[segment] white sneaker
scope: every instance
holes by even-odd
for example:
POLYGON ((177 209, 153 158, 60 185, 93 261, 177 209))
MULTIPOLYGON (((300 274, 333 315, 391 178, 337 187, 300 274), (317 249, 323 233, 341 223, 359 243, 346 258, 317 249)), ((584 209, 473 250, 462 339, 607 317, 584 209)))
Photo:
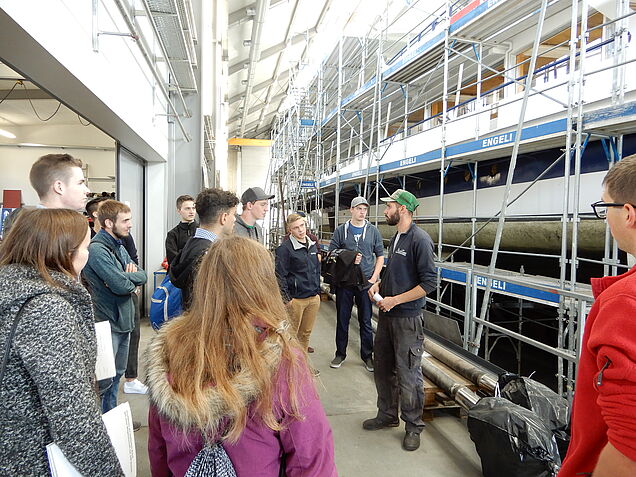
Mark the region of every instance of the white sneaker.
POLYGON ((133 394, 147 394, 148 390, 147 386, 145 385, 137 379, 132 380, 134 381, 124 381, 123 391, 124 393, 133 394))

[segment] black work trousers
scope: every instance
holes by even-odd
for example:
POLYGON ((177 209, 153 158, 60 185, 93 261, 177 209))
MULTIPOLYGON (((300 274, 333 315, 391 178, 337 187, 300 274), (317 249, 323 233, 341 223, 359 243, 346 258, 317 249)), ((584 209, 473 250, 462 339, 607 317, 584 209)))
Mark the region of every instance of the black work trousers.
POLYGON ((136 293, 132 293, 133 304, 135 312, 134 313, 134 328, 130 334, 130 338, 128 356, 128 362, 125 374, 125 378, 130 379, 138 377, 138 352, 140 337, 140 317, 139 298, 136 293))
POLYGON ((374 376, 378 397, 377 401, 378 411, 377 417, 384 422, 394 422, 398 420, 398 405, 401 412, 400 417, 406 424, 406 431, 420 433, 425 426, 422 416, 424 402, 423 379, 421 364, 424 337, 423 328, 423 315, 412 317, 388 317, 380 311, 374 343, 374 376))

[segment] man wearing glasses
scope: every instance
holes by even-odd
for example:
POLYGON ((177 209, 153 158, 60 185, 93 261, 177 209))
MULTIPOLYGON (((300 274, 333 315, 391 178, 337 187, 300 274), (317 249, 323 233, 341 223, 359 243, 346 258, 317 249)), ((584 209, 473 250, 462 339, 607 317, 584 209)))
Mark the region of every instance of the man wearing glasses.
MULTIPOLYGON (((636 476, 636 267, 621 275, 598 278, 591 281, 595 302, 587 318, 579 362, 572 416, 572 437, 568 451, 558 477, 573 477, 583 475, 622 477, 636 476)), ((636 154, 624 159, 612 167, 604 179, 602 200, 591 205, 598 218, 605 219, 619 248, 632 255, 636 255, 636 176, 636 154)))

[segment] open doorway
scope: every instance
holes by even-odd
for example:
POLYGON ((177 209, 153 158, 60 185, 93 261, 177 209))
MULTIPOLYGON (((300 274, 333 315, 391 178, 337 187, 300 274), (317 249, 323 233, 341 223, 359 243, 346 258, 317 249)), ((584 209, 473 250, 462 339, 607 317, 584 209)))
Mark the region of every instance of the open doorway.
POLYGON ((0 63, 0 197, 3 209, 26 205, 35 205, 39 203, 38 196, 29 183, 29 172, 32 165, 42 155, 66 153, 82 160, 84 173, 92 195, 116 195, 116 141, 93 125, 88 120, 69 108, 29 79, 24 77, 6 65, 0 63), (8 194, 4 191, 17 191, 8 194))

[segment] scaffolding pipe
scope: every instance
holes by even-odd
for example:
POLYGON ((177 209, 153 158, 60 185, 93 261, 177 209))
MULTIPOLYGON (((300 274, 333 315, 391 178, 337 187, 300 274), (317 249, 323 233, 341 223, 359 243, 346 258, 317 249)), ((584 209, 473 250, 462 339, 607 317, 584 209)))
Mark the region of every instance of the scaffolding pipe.
MULTIPOLYGON (((450 28, 451 24, 450 19, 451 5, 450 0, 446 1, 446 23, 444 39, 443 91, 442 104, 441 146, 440 174, 439 191, 438 237, 437 252, 438 259, 442 260, 443 246, 443 222, 444 200, 444 184, 446 153, 446 134, 447 130, 448 98, 449 62, 449 53, 450 47, 449 42, 450 28)), ((437 295, 439 296, 441 281, 441 270, 437 269, 437 295)), ((437 306, 435 311, 439 314, 439 306, 437 306)))
MULTIPOLYGON (((367 167, 365 176, 365 180, 363 192, 363 196, 366 197, 368 189, 369 175, 373 153, 373 135, 375 127, 377 98, 380 93, 379 81, 380 71, 380 56, 378 56, 376 67, 376 82, 374 92, 374 94, 371 123, 369 143, 367 152, 368 156, 367 167)), ((376 179, 378 175, 378 171, 376 171, 376 179)), ((377 212, 377 200, 376 202, 376 214, 377 212)), ((362 137, 362 128, 361 130, 361 139, 362 137)), ((375 224, 377 227, 377 219, 375 224)), ((379 55, 382 53, 379 50, 379 55)))
MULTIPOLYGON (((548 0, 542 0, 542 4, 533 47, 529 70, 527 75, 520 115, 520 119, 517 125, 515 139, 507 177, 505 190, 496 233, 491 260, 488 269, 489 273, 494 273, 496 265, 497 257, 502 235, 511 188, 518 155, 522 132, 530 89, 534 75, 534 71, 536 64, 547 7, 548 0)), ((488 305, 492 289, 492 280, 489 279, 484 293, 480 315, 482 320, 485 320, 488 309, 488 305)), ((475 353, 478 351, 482 333, 483 333, 483 324, 479 323, 472 343, 471 350, 475 353)))
POLYGON ((337 116, 337 128, 336 151, 336 175, 335 198, 335 214, 334 229, 338 227, 339 223, 339 207, 340 203, 339 199, 340 193, 340 164, 341 146, 340 142, 341 138, 341 119, 342 113, 341 111, 342 95, 342 37, 341 35, 338 44, 338 86, 337 101, 338 105, 337 116))
POLYGON ((576 283, 578 262, 577 259, 578 237, 579 208, 580 200, 580 183, 582 150, 581 146, 583 131, 583 88, 585 80, 584 70, 587 46, 588 4, 588 0, 581 0, 581 24, 580 47, 578 78, 577 80, 579 87, 578 91, 577 112, 576 144, 575 155, 574 192, 572 226, 572 251, 570 280, 573 289, 576 283))
MULTIPOLYGON (((573 0, 570 28, 570 53, 569 57, 570 71, 568 86, 568 106, 566 122, 566 141, 564 169, 564 184, 562 200, 561 235, 561 252, 559 264, 560 270, 559 284, 560 288, 564 288, 567 277, 568 229, 568 223, 570 215, 569 207, 572 146, 574 107, 574 93, 577 86, 575 75, 576 71, 576 66, 578 35, 578 0, 573 0)), ((557 318, 558 324, 557 347, 562 349, 564 335, 565 305, 564 301, 560 299, 557 318)), ((563 394, 563 385, 561 377, 564 371, 564 365, 563 358, 557 358, 558 393, 563 394)))
MULTIPOLYGON (((587 53, 588 23, 588 0, 581 0, 581 9, 580 46, 578 76, 577 80, 578 86, 577 110, 576 119, 577 123, 576 131, 574 173, 574 188, 572 227, 572 250, 570 266, 570 277, 571 289, 575 289, 577 280, 578 258, 579 213, 580 199, 580 187, 583 132, 583 95, 585 79, 585 66, 587 53)), ((567 329, 568 349, 574 351, 576 347, 576 343, 573 312, 569 316, 567 329)), ((573 397, 574 369, 574 363, 568 360, 567 367, 567 396, 570 401, 573 397)))

